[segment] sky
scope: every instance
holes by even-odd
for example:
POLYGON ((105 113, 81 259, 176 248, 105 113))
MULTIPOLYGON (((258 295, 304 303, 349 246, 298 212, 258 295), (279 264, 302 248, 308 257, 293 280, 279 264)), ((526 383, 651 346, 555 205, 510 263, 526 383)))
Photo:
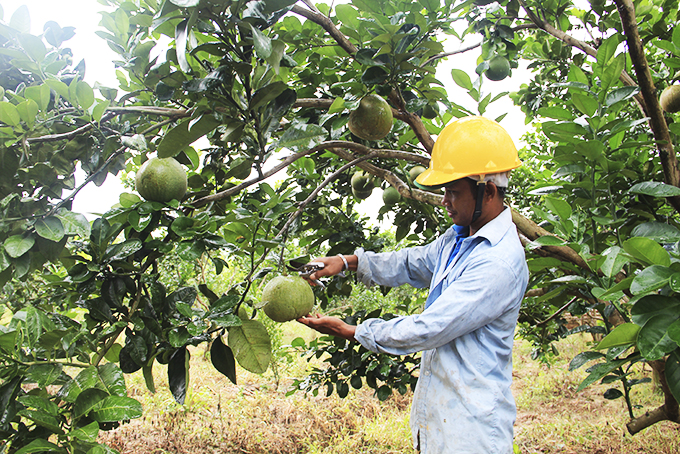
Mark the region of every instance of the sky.
MULTIPOLYGON (((61 27, 74 26, 76 35, 64 45, 71 47, 76 63, 84 58, 86 63, 86 73, 85 80, 92 86, 96 81, 105 86, 114 88, 118 86, 113 61, 117 56, 95 32, 100 29, 99 25, 101 18, 99 12, 110 8, 103 5, 94 0, 0 0, 3 14, 0 18, 7 24, 15 10, 24 4, 28 7, 31 18, 31 34, 40 35, 46 22, 51 20, 57 22, 61 27)), ((82 190, 74 200, 73 211, 89 214, 101 214, 118 202, 119 194, 125 190, 119 180, 110 176, 100 188, 91 183, 82 190)), ((474 50, 454 56, 440 63, 436 76, 445 86, 452 101, 474 110, 475 104, 463 89, 456 86, 451 76, 451 68, 464 69, 469 73, 474 69, 480 49, 474 50)), ((508 113, 501 123, 513 138, 519 149, 522 145, 520 139, 526 130, 524 123, 524 115, 518 107, 514 106, 509 98, 506 97, 489 106, 485 115, 493 119, 504 113, 508 113)), ((484 80, 483 91, 495 94, 505 91, 516 91, 527 77, 523 77, 525 70, 515 69, 511 77, 497 83, 484 80)), ((366 214, 377 213, 379 207, 382 203, 380 191, 376 190, 370 198, 364 201, 359 205, 366 208, 366 214)), ((456 50, 460 44, 453 42, 447 52, 456 50)), ((83 181, 85 173, 79 172, 77 185, 83 181)), ((466 45, 476 41, 480 37, 474 37, 466 45)))

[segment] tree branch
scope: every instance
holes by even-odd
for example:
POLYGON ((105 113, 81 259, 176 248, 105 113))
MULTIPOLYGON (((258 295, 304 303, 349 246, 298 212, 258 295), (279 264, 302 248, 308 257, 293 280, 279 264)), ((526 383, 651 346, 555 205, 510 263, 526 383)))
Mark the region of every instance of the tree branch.
POLYGON ((633 435, 650 426, 658 422, 666 420, 680 424, 680 412, 678 403, 674 398, 667 383, 665 375, 665 360, 659 360, 655 361, 650 361, 649 364, 656 373, 659 378, 665 398, 665 401, 663 405, 638 417, 633 419, 627 424, 627 428, 630 434, 633 435))
POLYGON ((302 202, 300 204, 297 210, 293 213, 291 215, 284 225, 274 238, 277 238, 286 232, 294 220, 303 212, 305 207, 317 196, 320 191, 334 180, 346 170, 365 160, 371 159, 376 156, 372 154, 368 154, 352 161, 339 168, 328 177, 302 202))
MULTIPOLYGON (((211 202, 215 202, 231 196, 238 193, 244 189, 257 183, 277 173, 302 157, 320 151, 327 150, 337 154, 339 153, 335 150, 346 149, 357 151, 363 154, 372 154, 376 157, 407 160, 426 165, 429 163, 429 158, 420 154, 396 150, 372 149, 361 144, 343 141, 328 141, 320 144, 308 150, 296 153, 287 157, 279 164, 273 168, 259 176, 249 180, 245 181, 238 185, 212 195, 206 196, 195 201, 191 205, 196 208, 203 206, 211 202)), ((375 176, 381 173, 376 170, 375 176)), ((351 153, 345 152, 351 157, 351 153)), ((350 160, 354 160, 353 156, 350 160)), ((372 166, 375 169, 379 168, 372 166)))
MULTIPOLYGON (((645 110, 650 118, 650 125, 657 143, 657 148, 664 173, 664 179, 666 183, 677 187, 680 186, 680 171, 667 124, 657 98, 656 90, 646 58, 642 42, 638 33, 634 6, 631 0, 615 0, 620 17, 633 66, 636 73, 642 96, 646 104, 645 110)), ((668 202, 673 206, 676 211, 680 213, 680 197, 667 197, 668 202)))
MULTIPOLYGON (((431 154, 434 142, 424 125, 420 117, 407 111, 403 101, 395 89, 388 97, 389 99, 399 112, 395 116, 408 124, 414 132, 417 138, 424 147, 427 152, 431 154)), ((319 25, 326 30, 329 34, 339 45, 346 52, 352 57, 358 50, 335 26, 329 18, 321 14, 303 8, 300 6, 296 5, 292 7, 291 11, 302 16, 319 25)))
MULTIPOLYGON (((529 19, 540 29, 571 46, 575 47, 591 57, 596 58, 597 54, 597 49, 591 46, 584 41, 579 40, 556 28, 545 20, 540 18, 532 11, 527 7, 525 0, 519 0, 520 4, 526 13, 529 19)), ((624 85, 633 86, 638 85, 626 71, 623 70, 619 78, 624 85)), ((644 99, 640 94, 636 94, 635 99, 643 113, 646 117, 647 107, 644 99)))

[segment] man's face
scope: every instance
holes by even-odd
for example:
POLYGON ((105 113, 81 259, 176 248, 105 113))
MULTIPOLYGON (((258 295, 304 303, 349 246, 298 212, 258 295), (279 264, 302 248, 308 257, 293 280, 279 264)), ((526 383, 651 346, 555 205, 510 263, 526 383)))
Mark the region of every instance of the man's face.
POLYGON ((463 226, 469 226, 472 222, 472 218, 475 210, 476 200, 472 192, 470 182, 461 179, 453 182, 446 187, 443 202, 448 214, 456 225, 463 226))

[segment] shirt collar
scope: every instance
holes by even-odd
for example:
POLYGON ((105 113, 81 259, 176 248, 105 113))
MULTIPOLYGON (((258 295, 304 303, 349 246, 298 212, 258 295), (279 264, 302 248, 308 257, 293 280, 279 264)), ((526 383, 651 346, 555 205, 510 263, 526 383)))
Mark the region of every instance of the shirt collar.
POLYGON ((473 235, 473 237, 481 237, 487 239, 493 247, 501 240, 511 226, 513 226, 511 209, 507 207, 504 207, 503 211, 497 216, 486 224, 473 235))

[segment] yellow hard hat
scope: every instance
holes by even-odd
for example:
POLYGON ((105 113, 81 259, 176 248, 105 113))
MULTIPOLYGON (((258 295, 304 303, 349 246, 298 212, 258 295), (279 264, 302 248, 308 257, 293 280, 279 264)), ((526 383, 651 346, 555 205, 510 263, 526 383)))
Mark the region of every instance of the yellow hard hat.
POLYGON ((417 177, 415 181, 416 185, 426 189, 443 186, 456 180, 474 175, 482 175, 506 172, 522 165, 517 150, 510 136, 503 127, 494 121, 480 116, 468 116, 456 120, 447 125, 440 133, 434 145, 429 167, 417 177))

